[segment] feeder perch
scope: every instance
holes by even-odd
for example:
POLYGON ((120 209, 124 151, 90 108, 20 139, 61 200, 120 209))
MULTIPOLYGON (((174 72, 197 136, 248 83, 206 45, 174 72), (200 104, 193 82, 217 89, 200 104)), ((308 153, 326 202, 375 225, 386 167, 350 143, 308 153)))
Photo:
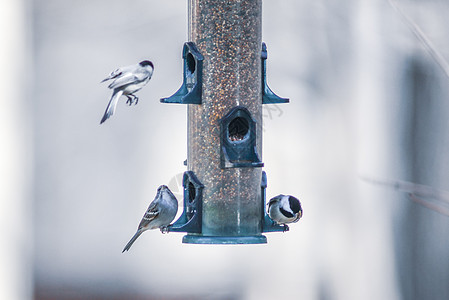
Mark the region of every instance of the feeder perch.
POLYGON ((198 180, 193 172, 188 171, 183 174, 183 188, 184 192, 183 194, 184 198, 183 213, 176 222, 169 227, 169 231, 180 232, 201 233, 202 199, 202 193, 204 186, 198 180))
POLYGON ((282 226, 277 224, 268 216, 267 209, 266 195, 267 181, 267 176, 265 171, 262 172, 261 190, 263 205, 262 209, 262 213, 264 216, 263 224, 263 228, 262 232, 276 232, 281 231, 283 232, 288 231, 288 227, 282 226))
POLYGON ((195 104, 201 104, 202 84, 202 79, 203 57, 196 47, 193 42, 185 42, 183 49, 183 59, 184 63, 183 70, 183 82, 181 86, 175 94, 167 98, 164 98, 160 100, 163 103, 195 104))
POLYGON ((262 94, 263 92, 262 99, 262 103, 265 104, 290 103, 288 98, 282 98, 276 95, 269 87, 267 83, 266 68, 266 61, 268 56, 267 53, 267 48, 265 43, 262 43, 262 50, 261 54, 262 64, 262 94))

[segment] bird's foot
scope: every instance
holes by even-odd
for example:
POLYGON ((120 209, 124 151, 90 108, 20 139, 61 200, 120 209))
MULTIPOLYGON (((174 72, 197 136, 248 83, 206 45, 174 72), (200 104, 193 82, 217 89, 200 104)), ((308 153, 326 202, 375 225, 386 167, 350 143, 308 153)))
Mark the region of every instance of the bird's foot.
POLYGON ((289 231, 289 226, 285 224, 284 223, 283 227, 284 225, 283 232, 285 232, 289 231))
POLYGON ((168 226, 164 226, 160 227, 160 230, 162 234, 164 234, 169 233, 170 229, 170 225, 168 226))
POLYGON ((127 95, 127 97, 128 99, 126 103, 130 106, 133 104, 136 105, 138 103, 139 99, 138 97, 133 94, 131 94, 127 95))
POLYGON ((126 96, 129 99, 126 101, 126 105, 127 104, 130 106, 134 104, 135 106, 138 103, 139 99, 138 97, 132 94, 130 94, 126 96))

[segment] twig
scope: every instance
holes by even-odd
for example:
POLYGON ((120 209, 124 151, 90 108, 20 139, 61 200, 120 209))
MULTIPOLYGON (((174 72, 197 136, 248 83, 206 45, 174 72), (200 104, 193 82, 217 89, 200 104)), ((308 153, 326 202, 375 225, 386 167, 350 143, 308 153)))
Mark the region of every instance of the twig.
POLYGON ((449 192, 441 190, 439 190, 429 186, 406 181, 394 180, 387 180, 371 178, 371 177, 360 176, 361 179, 369 183, 389 187, 398 191, 406 192, 411 200, 418 204, 435 211, 444 215, 449 216, 449 192), (423 198, 429 198, 433 200, 427 200, 423 198))
POLYGON ((436 62, 440 66, 448 78, 449 76, 449 64, 423 32, 416 23, 414 23, 402 9, 400 9, 395 0, 388 0, 389 3, 402 17, 411 30, 415 35, 422 43, 425 47, 427 51, 436 62))

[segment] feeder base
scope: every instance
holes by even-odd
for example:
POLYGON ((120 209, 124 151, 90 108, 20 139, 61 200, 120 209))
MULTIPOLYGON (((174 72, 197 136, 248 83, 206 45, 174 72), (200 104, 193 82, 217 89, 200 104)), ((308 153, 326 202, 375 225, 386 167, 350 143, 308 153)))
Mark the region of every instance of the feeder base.
POLYGON ((264 235, 252 236, 213 236, 191 235, 184 235, 182 242, 188 244, 267 244, 267 239, 264 235))

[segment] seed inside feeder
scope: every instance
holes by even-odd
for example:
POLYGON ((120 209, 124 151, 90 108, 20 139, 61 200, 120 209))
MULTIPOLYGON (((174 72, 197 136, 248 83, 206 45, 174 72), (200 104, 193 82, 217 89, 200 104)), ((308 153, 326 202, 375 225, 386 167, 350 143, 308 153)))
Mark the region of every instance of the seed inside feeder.
POLYGON ((245 119, 245 118, 239 117, 234 118, 229 124, 228 128, 228 132, 229 140, 234 142, 244 140, 248 133, 249 129, 249 125, 248 120, 245 119))

